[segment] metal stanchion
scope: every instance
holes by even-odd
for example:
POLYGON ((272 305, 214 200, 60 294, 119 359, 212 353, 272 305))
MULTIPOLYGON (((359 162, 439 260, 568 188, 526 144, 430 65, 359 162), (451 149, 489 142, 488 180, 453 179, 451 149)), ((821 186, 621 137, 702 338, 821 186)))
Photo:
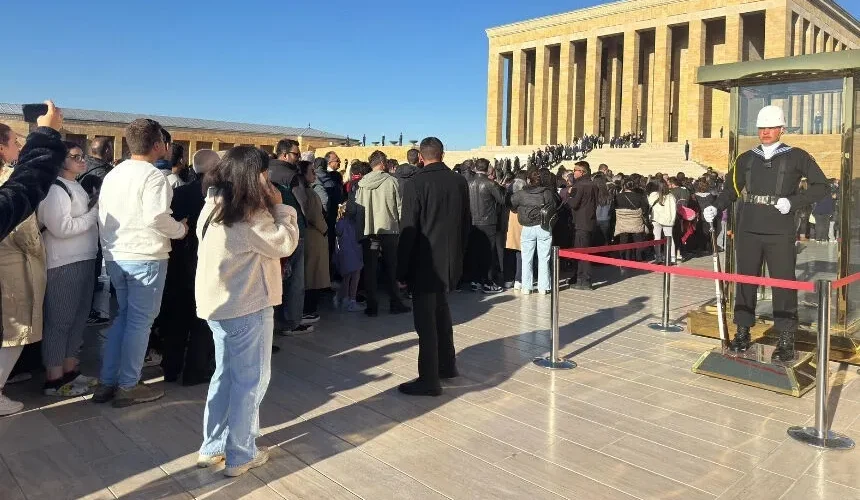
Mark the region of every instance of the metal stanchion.
POLYGON ((815 405, 815 427, 792 426, 786 432, 794 439, 817 448, 843 450, 853 449, 855 444, 853 440, 846 436, 830 430, 830 424, 827 413, 827 403, 829 388, 829 374, 828 363, 830 347, 830 339, 829 335, 831 298, 832 285, 830 281, 824 280, 819 280, 818 338, 815 405))
MULTIPOLYGON (((667 333, 674 332, 679 332, 683 331, 683 327, 671 323, 669 318, 671 285, 671 275, 668 273, 664 273, 663 280, 663 301, 661 319, 661 323, 652 323, 648 325, 650 329, 667 333)), ((668 237, 665 246, 665 251, 664 266, 671 266, 671 258, 675 250, 672 244, 672 238, 668 237)))
POLYGON ((551 349, 550 356, 546 358, 536 358, 533 364, 550 369, 571 369, 576 367, 576 363, 559 358, 559 281, 560 271, 559 246, 552 246, 552 280, 551 303, 551 349))

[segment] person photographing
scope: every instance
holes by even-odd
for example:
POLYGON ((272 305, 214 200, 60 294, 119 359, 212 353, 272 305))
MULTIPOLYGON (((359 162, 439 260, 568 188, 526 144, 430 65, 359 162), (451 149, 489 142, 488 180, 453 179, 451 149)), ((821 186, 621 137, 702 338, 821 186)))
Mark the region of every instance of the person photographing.
MULTIPOLYGON (((794 280, 796 263, 794 212, 823 198, 827 192, 828 184, 823 172, 809 153, 781 142, 786 124, 784 112, 779 106, 768 105, 759 111, 756 123, 760 145, 741 154, 727 175, 724 187, 714 203, 703 211, 703 219, 712 224, 717 215, 739 199, 736 235, 737 272, 743 275, 760 276, 765 262, 772 278, 794 280), (802 177, 807 179, 808 188, 803 192, 798 189, 802 177)), ((773 310, 774 324, 779 333, 777 347, 772 355, 772 361, 785 362, 791 361, 795 358, 794 344, 798 321, 798 302, 796 290, 773 288, 773 310)), ((751 346, 750 329, 756 322, 757 286, 738 283, 733 317, 738 330, 729 348, 734 352, 744 352, 751 346)))

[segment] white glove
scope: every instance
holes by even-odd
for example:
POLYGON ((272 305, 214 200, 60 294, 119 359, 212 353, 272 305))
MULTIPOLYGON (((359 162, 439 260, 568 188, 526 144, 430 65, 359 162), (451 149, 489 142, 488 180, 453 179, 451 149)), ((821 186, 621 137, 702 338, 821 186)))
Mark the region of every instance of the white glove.
POLYGON ((791 209, 791 205, 790 201, 786 198, 780 198, 775 205, 775 207, 782 215, 788 214, 791 209))
POLYGON ((706 222, 712 223, 716 216, 717 216, 718 212, 717 208, 714 206, 707 206, 703 211, 703 217, 706 222))

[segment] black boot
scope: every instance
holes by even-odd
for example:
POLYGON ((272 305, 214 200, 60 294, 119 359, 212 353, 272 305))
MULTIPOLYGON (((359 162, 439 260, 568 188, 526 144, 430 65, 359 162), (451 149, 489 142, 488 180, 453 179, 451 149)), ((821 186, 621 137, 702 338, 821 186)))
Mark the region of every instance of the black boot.
POLYGON ((730 350, 734 352, 745 352, 750 348, 751 342, 750 330, 749 327, 742 326, 738 326, 736 334, 730 345, 730 350))
POLYGON ((795 360, 795 351, 794 347, 795 337, 795 332, 791 331, 782 331, 779 335, 777 347, 773 352, 771 359, 772 362, 790 362, 795 360))

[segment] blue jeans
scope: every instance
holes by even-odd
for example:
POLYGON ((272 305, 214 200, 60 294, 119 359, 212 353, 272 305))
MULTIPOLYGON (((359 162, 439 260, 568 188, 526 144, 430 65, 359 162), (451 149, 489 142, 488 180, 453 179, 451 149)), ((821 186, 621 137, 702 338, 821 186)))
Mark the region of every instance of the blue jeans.
POLYGON ((153 322, 159 313, 168 265, 167 259, 159 261, 115 261, 106 263, 111 282, 116 291, 118 306, 118 313, 112 325, 108 331, 103 353, 100 382, 106 385, 128 389, 138 385, 153 322))
POLYGON ((257 453, 255 440, 259 433, 259 408, 268 386, 271 373, 271 355, 274 324, 274 312, 272 306, 245 316, 223 320, 208 320, 214 339, 216 368, 210 382, 204 415, 204 438, 199 453, 205 456, 226 454, 226 465, 231 468, 243 465, 254 459, 257 453))
POLYGON ((289 258, 289 263, 291 271, 289 277, 283 281, 282 304, 282 318, 285 322, 286 329, 291 330, 299 326, 304 311, 305 283, 304 248, 304 239, 300 239, 295 251, 289 258))
POLYGON ((551 233, 542 229, 539 225, 523 227, 521 235, 522 270, 522 291, 531 291, 534 282, 533 277, 533 262, 535 250, 537 248, 538 268, 538 292, 550 291, 549 261, 551 252, 552 238, 551 233))

